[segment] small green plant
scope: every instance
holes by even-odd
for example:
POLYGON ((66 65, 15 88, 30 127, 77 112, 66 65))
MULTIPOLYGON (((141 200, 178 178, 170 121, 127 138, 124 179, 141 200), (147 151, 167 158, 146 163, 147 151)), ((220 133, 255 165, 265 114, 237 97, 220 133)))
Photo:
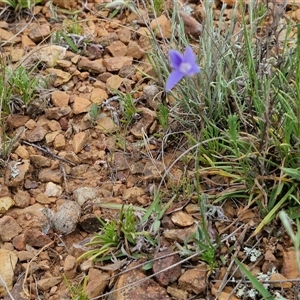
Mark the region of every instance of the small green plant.
POLYGON ((136 109, 135 105, 135 101, 131 93, 128 93, 124 94, 120 92, 116 91, 119 96, 119 100, 123 117, 122 121, 123 123, 128 125, 132 123, 139 115, 138 114, 138 109, 136 109))
POLYGON ((137 13, 137 10, 135 6, 133 1, 129 0, 115 0, 105 5, 105 8, 112 10, 112 11, 109 16, 109 18, 112 18, 120 12, 121 12, 125 9, 128 9, 135 13, 137 13))
POLYGON ((62 25, 65 31, 69 34, 71 34, 82 35, 83 31, 83 27, 82 27, 77 19, 77 18, 76 14, 74 17, 73 15, 71 19, 66 19, 64 20, 62 25))
POLYGON ((25 9, 29 9, 33 7, 35 5, 42 2, 42 0, 2 0, 2 2, 6 4, 10 7, 17 11, 20 10, 25 9))
POLYGON ((134 246, 137 241, 137 237, 143 233, 137 232, 137 219, 134 212, 132 207, 130 206, 125 209, 124 210, 124 206, 120 209, 119 220, 114 219, 106 222, 99 218, 99 227, 101 227, 100 232, 96 234, 85 246, 92 248, 78 258, 78 260, 88 258, 94 261, 100 261, 109 259, 113 256, 117 257, 125 255, 124 251, 129 254, 131 252, 130 248, 134 246), (122 253, 121 248, 125 249, 122 253))
POLYGON ((88 279, 88 277, 86 276, 84 277, 83 282, 82 284, 78 284, 77 286, 71 285, 70 283, 64 274, 63 273, 63 278, 64 282, 68 289, 72 300, 89 300, 89 298, 86 293, 85 290, 87 285, 88 279))
POLYGON ((91 123, 95 125, 100 117, 100 112, 101 112, 100 108, 97 104, 93 103, 90 108, 89 113, 88 111, 89 115, 89 118, 91 122, 91 123))
POLYGON ((157 113, 157 117, 160 125, 161 125, 164 132, 166 132, 168 128, 169 124, 169 111, 166 106, 161 103, 159 103, 158 107, 159 109, 157 113))

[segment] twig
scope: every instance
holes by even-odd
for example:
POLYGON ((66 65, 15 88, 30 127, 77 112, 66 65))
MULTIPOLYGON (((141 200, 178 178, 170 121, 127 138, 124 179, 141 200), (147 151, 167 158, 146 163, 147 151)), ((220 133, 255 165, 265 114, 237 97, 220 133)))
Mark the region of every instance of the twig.
POLYGON ((33 257, 29 262, 26 269, 22 286, 23 291, 27 297, 31 297, 30 296, 26 289, 25 290, 25 285, 26 281, 29 271, 29 269, 30 265, 33 261, 38 255, 52 244, 55 242, 53 241, 52 241, 46 245, 39 250, 33 257))
POLYGON ((75 166, 77 165, 72 162, 64 158, 60 157, 57 155, 51 152, 48 148, 39 146, 29 142, 23 140, 22 143, 26 145, 28 145, 34 147, 47 154, 48 154, 57 159, 67 163, 73 166, 75 166))

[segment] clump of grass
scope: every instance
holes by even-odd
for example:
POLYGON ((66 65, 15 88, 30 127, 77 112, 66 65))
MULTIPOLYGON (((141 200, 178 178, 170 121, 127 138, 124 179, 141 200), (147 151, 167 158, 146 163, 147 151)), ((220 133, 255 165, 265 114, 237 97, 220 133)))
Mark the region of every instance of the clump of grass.
POLYGON ((2 0, 2 2, 6 4, 10 7, 16 11, 19 11, 23 9, 29 9, 33 7, 35 5, 42 2, 42 0, 2 0))

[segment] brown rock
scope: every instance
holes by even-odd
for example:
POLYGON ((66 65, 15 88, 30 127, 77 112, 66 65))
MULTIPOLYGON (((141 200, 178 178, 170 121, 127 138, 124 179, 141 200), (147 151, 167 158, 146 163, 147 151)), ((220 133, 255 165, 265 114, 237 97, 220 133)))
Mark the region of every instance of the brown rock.
POLYGON ((63 188, 59 185, 55 184, 52 182, 48 182, 46 185, 45 191, 44 194, 49 197, 58 197, 62 194, 63 188))
POLYGON ((95 298, 96 297, 102 295, 102 294, 109 282, 109 278, 110 276, 108 274, 94 268, 90 268, 88 274, 88 283, 86 287, 86 293, 89 299, 95 298))
POLYGON ((76 275, 76 266, 77 268, 76 259, 75 257, 71 255, 67 255, 67 257, 65 259, 63 269, 64 267, 64 273, 67 279, 73 279, 76 275))
POLYGON ((118 37, 121 42, 126 43, 126 44, 130 42, 131 38, 132 31, 130 29, 126 28, 121 28, 118 32, 118 37))
POLYGON ((180 277, 181 273, 181 266, 180 264, 176 266, 172 267, 175 264, 180 262, 181 260, 178 254, 175 254, 171 256, 163 257, 174 252, 169 249, 166 249, 156 254, 154 258, 159 260, 157 260, 153 261, 153 273, 159 273, 155 275, 156 278, 159 283, 164 286, 168 286, 170 284, 174 282, 180 277), (162 272, 161 271, 165 269, 167 269, 166 271, 162 272), (163 258, 159 259, 157 259, 161 257, 163 258))
POLYGON ((78 96, 74 97, 73 110, 74 114, 79 114, 87 112, 91 104, 90 100, 87 99, 82 97, 76 97, 78 96))
POLYGON ((16 38, 13 33, 8 31, 4 29, 1 29, 0 27, 0 39, 4 41, 19 42, 20 40, 20 38, 16 38))
POLYGON ((201 264, 196 267, 197 268, 190 269, 184 272, 184 273, 179 279, 179 284, 180 288, 189 292, 192 292, 196 294, 199 294, 205 291, 207 287, 207 281, 206 283, 208 269, 206 264, 201 264))
POLYGON ((106 84, 107 88, 110 89, 116 90, 119 89, 119 88, 122 83, 124 79, 117 75, 113 75, 111 76, 107 79, 106 84))
POLYGON ((9 115, 6 120, 6 123, 9 128, 12 129, 18 128, 25 125, 25 124, 30 118, 29 116, 19 115, 13 114, 15 115, 9 115))
POLYGON ((51 198, 50 200, 49 197, 43 193, 38 193, 40 194, 36 195, 35 199, 38 203, 45 204, 49 204, 55 202, 55 200, 54 202, 51 198))
POLYGON ((79 153, 84 147, 87 143, 89 138, 87 133, 85 132, 80 132, 76 134, 75 134, 73 138, 72 144, 73 148, 75 154, 79 153))
POLYGON ((124 52, 125 54, 127 50, 127 47, 123 42, 119 41, 115 41, 110 44, 110 45, 106 47, 113 57, 114 57, 124 56, 124 52))
POLYGON ((59 7, 67 9, 76 8, 78 1, 76 0, 53 0, 53 4, 58 6, 59 7))
POLYGON ((25 177, 29 169, 30 165, 29 160, 24 160, 21 162, 10 161, 7 168, 6 167, 5 180, 5 184, 10 187, 18 187, 23 185, 25 177))
POLYGON ((64 135, 62 134, 58 134, 55 138, 53 144, 53 145, 56 150, 60 150, 64 149, 66 145, 66 141, 64 135))
POLYGON ((52 91, 51 97, 53 105, 57 107, 63 107, 68 106, 69 101, 70 97, 67 93, 60 91, 54 91, 53 93, 52 91))
POLYGON ((300 275, 299 272, 296 262, 296 257, 295 250, 293 249, 287 249, 287 251, 283 251, 283 264, 281 272, 283 276, 289 279, 299 278, 300 275))
POLYGON ((18 190, 14 197, 15 206, 20 208, 24 208, 30 205, 30 200, 31 198, 28 192, 27 191, 19 190, 18 190))
POLYGON ((63 107, 57 107, 49 108, 45 110, 45 115, 47 119, 53 119, 58 120, 64 116, 68 115, 71 111, 71 107, 69 106, 65 106, 63 107))
POLYGON ((185 29, 186 34, 190 35, 195 38, 200 38, 198 37, 202 34, 203 28, 203 27, 198 21, 188 14, 180 10, 179 13, 184 23, 185 29))
POLYGON ((51 132, 47 134, 46 133, 45 140, 47 145, 52 145, 55 139, 60 132, 58 131, 54 131, 56 132, 51 132))
POLYGON ((93 233, 99 231, 100 227, 99 218, 97 215, 93 214, 86 214, 80 218, 79 223, 82 229, 87 232, 89 233, 93 233))
POLYGON ((156 36, 159 38, 164 38, 168 39, 171 37, 172 31, 172 24, 170 20, 164 15, 162 15, 157 18, 152 20, 150 26, 151 24, 152 31, 153 29, 156 33, 156 36))
POLYGON ((56 78, 53 85, 56 87, 68 82, 69 82, 72 77, 72 75, 70 73, 62 71, 62 70, 54 68, 49 68, 45 70, 47 73, 52 75, 56 78))
POLYGON ((188 240, 191 236, 191 235, 196 233, 197 231, 197 227, 196 225, 192 225, 194 226, 183 228, 185 229, 170 229, 164 230, 163 235, 166 239, 173 241, 177 241, 181 243, 183 243, 188 240))
POLYGON ((12 243, 13 241, 13 246, 19 251, 25 250, 26 246, 26 244, 25 235, 23 234, 19 234, 21 235, 18 235, 14 237, 12 243))
POLYGON ((53 170, 50 168, 47 168, 40 170, 38 175, 38 179, 42 182, 50 182, 59 183, 59 185, 62 181, 62 172, 61 174, 60 170, 53 170))
POLYGON ((23 159, 29 159, 29 153, 26 148, 25 146, 20 145, 20 147, 19 145, 15 151, 15 155, 16 154, 23 159))
POLYGON ((95 127, 99 132, 106 133, 113 133, 117 131, 118 129, 118 127, 113 121, 110 117, 108 117, 104 116, 106 117, 102 117, 97 121, 97 125, 95 127))
POLYGON ((48 291, 51 287, 58 285, 62 280, 62 277, 49 277, 51 278, 46 278, 38 280, 37 282, 37 286, 40 290, 44 291, 48 291))
POLYGON ((17 253, 19 261, 26 261, 32 259, 34 257, 34 253, 30 251, 20 251, 17 253))
MULTIPOLYGON (((118 280, 114 288, 115 292, 111 296, 111 300, 125 300, 129 299, 150 300, 158 299, 161 300, 169 300, 171 299, 167 294, 164 288, 151 279, 147 279, 137 284, 132 289, 132 286, 127 286, 146 278, 146 275, 139 269, 134 269, 131 271, 121 275, 118 280)), ((134 262, 129 265, 128 268, 132 268, 136 266, 140 262, 134 262)))
POLYGON ((99 42, 103 47, 107 47, 108 46, 115 41, 119 40, 118 39, 118 35, 114 32, 109 34, 108 34, 101 37, 100 36, 99 42))
POLYGON ((22 231, 22 229, 19 225, 16 220, 11 217, 11 216, 6 215, 1 218, 0 219, 0 229, 1 227, 0 234, 0 239, 5 242, 8 241, 10 241, 22 231))
POLYGON ((22 47, 23 49, 27 49, 31 47, 35 47, 36 46, 36 42, 35 44, 27 35, 22 35, 21 39, 22 43, 22 47))
POLYGON ((123 193, 122 200, 135 200, 139 197, 145 194, 145 190, 141 188, 137 187, 133 187, 126 189, 123 193))
POLYGON ((185 227, 190 226, 194 224, 194 220, 193 217, 192 217, 185 212, 181 211, 177 211, 172 214, 171 219, 174 224, 181 227, 185 227))
POLYGON ((104 100, 106 100, 108 98, 108 94, 107 93, 104 89, 100 88, 94 88, 91 94, 91 98, 90 99, 92 103, 98 104, 102 104, 104 100))
POLYGON ((188 298, 188 292, 186 291, 181 290, 170 286, 168 286, 167 289, 168 294, 170 294, 174 299, 179 300, 187 300, 188 298))
POLYGON ((143 138, 144 134, 148 132, 148 130, 156 118, 156 113, 153 111, 147 108, 143 107, 142 109, 141 107, 141 119, 134 125, 130 131, 136 138, 143 138))
MULTIPOLYGON (((5 282, 7 286, 8 290, 11 290, 13 286, 14 273, 15 269, 18 259, 17 254, 13 251, 6 250, 4 249, 0 249, 0 267, 1 265, 0 272, 1 280, 5 282)), ((1 283, 0 288, 0 297, 6 296, 7 292, 1 283)))
POLYGON ((129 56, 135 58, 133 59, 138 59, 138 60, 144 57, 145 53, 144 51, 136 42, 132 41, 131 41, 128 46, 127 53, 126 51, 126 56, 129 56))
POLYGON ((42 141, 44 138, 47 132, 47 130, 41 126, 38 126, 34 128, 34 129, 26 131, 26 133, 25 133, 27 141, 31 142, 35 142, 42 141))
POLYGON ((92 61, 85 57, 81 57, 81 58, 78 64, 78 69, 81 70, 86 70, 93 74, 100 74, 106 72, 106 69, 104 65, 103 64, 103 59, 99 59, 92 61))
POLYGON ((51 32, 50 30, 50 26, 47 24, 42 24, 36 27, 31 30, 30 29, 29 35, 30 39, 36 43, 42 42, 41 41, 49 36, 51 32))
POLYGON ((144 167, 143 173, 144 175, 143 179, 147 181, 156 181, 161 179, 162 175, 165 170, 164 164, 158 161, 147 161, 144 167))
POLYGON ((59 122, 55 120, 51 120, 51 121, 47 123, 48 126, 51 131, 59 131, 61 130, 61 126, 59 122))
POLYGON ((120 70, 121 68, 127 65, 131 65, 134 58, 125 56, 121 56, 119 57, 115 57, 107 58, 103 59, 103 63, 107 70, 111 72, 120 70))
POLYGON ((51 159, 47 157, 40 155, 30 155, 30 160, 34 167, 38 168, 49 167, 51 166, 51 159))
POLYGON ((26 243, 27 244, 33 247, 36 247, 41 248, 45 246, 50 243, 51 243, 52 240, 48 236, 44 234, 39 230, 35 228, 30 228, 24 232, 24 236, 26 243))
POLYGON ((293 285, 291 282, 288 282, 286 277, 278 273, 272 273, 269 279, 271 282, 274 281, 282 281, 280 282, 275 282, 271 284, 274 286, 280 288, 287 289, 291 289, 293 285))

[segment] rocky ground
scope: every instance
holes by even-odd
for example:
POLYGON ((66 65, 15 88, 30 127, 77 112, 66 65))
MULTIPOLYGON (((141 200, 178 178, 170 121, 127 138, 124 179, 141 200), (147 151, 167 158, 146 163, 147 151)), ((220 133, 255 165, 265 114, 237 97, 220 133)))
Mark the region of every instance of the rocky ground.
MULTIPOLYGON (((196 256, 188 259, 178 253, 176 245, 181 244, 196 230, 199 219, 199 205, 191 198, 179 197, 166 212, 162 220, 159 245, 138 259, 116 259, 108 263, 95 263, 87 260, 77 261, 78 257, 84 253, 84 243, 99 227, 97 216, 105 220, 118 219, 120 209, 112 209, 112 204, 132 204, 146 209, 153 202, 153 187, 163 182, 164 202, 170 200, 175 186, 180 185, 183 176, 193 177, 193 170, 182 171, 186 166, 178 162, 165 177, 166 170, 183 150, 178 140, 164 145, 161 136, 163 132, 156 113, 158 101, 166 101, 162 83, 154 83, 155 75, 145 53, 151 49, 148 33, 159 25, 161 29, 159 38, 170 38, 172 24, 165 15, 155 18, 140 5, 141 14, 150 16, 150 25, 129 9, 122 10, 113 19, 107 18, 110 12, 99 5, 102 1, 89 1, 83 4, 72 1, 52 1, 56 8, 48 3, 35 6, 33 14, 19 14, 17 19, 8 9, 1 14, 0 37, 3 52, 12 64, 29 66, 39 63, 37 78, 46 78, 48 87, 41 89, 38 96, 26 108, 14 101, 12 107, 13 113, 8 116, 5 123, 6 132, 14 141, 8 160, 3 160, 0 179, 0 274, 11 293, 11 297, 0 285, 0 299, 78 299, 70 291, 62 277, 64 273, 70 285, 79 286, 88 275, 84 290, 89 299, 192 299, 237 299, 235 287, 240 279, 245 286, 250 285, 234 265, 231 254, 243 259, 253 274, 266 273, 273 292, 277 291, 288 299, 296 299, 300 287, 294 253, 291 242, 281 227, 271 227, 254 238, 250 235, 260 221, 257 207, 250 208, 234 200, 228 200, 219 207, 220 213, 212 213, 209 222, 212 239, 219 235, 222 240, 217 259, 224 258, 214 269, 196 256), (115 90, 132 95, 136 110, 135 119, 130 122, 124 117, 124 103, 120 103, 115 90), (54 42, 55 32, 62 29, 66 32, 76 31, 73 24, 79 24, 83 32, 69 34, 75 47, 59 38, 54 42), (254 252, 247 257, 246 246, 260 251, 257 261, 251 258, 254 252), (143 272, 142 262, 155 258, 152 269, 143 272), (76 23, 66 11, 78 10, 76 23), (95 115, 91 114, 91 104, 96 104, 99 110, 95 115)), ((201 3, 190 3, 195 18, 182 15, 188 33, 194 38, 201 33, 202 27, 200 22, 204 12, 201 3)), ((232 188, 226 178, 211 174, 202 181, 202 188, 212 194, 221 193, 221 189, 232 188)), ((300 2, 295 10, 287 10, 287 16, 296 22, 300 20, 300 2)), ((220 7, 216 0, 216 13, 220 7)), ((230 7, 226 16, 230 19, 230 7)))

